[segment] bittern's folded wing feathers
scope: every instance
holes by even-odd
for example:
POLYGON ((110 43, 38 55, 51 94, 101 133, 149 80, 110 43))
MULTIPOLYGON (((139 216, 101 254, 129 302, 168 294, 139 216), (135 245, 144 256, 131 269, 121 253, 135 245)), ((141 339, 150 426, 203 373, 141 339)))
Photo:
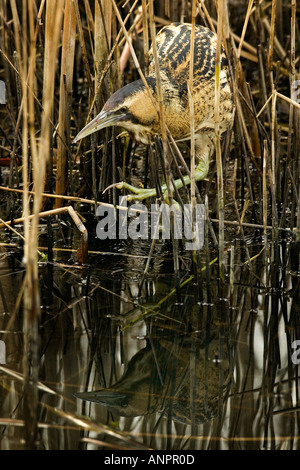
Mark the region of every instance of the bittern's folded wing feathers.
MULTIPOLYGON (((189 80, 190 66, 191 42, 190 41, 192 29, 191 25, 186 23, 180 24, 175 23, 165 27, 157 34, 156 39, 157 54, 161 71, 169 79, 177 81, 189 80)), ((195 25, 194 58, 194 71, 193 71, 195 86, 202 81, 214 78, 215 68, 216 46, 216 36, 212 31, 205 27, 199 25, 195 25)), ((149 76, 155 76, 155 68, 153 54, 153 47, 149 52, 149 57, 150 61, 149 72, 149 76)), ((222 50, 222 66, 226 66, 226 57, 222 50)))

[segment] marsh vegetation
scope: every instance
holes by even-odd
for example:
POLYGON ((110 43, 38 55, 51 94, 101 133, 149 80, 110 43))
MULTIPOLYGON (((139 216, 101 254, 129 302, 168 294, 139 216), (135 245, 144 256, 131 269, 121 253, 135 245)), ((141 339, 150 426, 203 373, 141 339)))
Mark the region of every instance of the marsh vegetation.
MULTIPOLYGON (((0 121, 1 215, 0 339, 5 345, 5 364, 0 364, 0 448, 9 449, 299 449, 299 412, 300 268, 300 164, 300 142, 299 7, 295 1, 175 0, 83 0, 0 0, 0 83, 0 121), (158 137, 151 146, 136 145, 121 128, 108 128, 72 146, 75 135, 95 116, 112 93, 147 70, 151 33, 172 22, 194 22, 216 31, 226 50, 232 83, 235 118, 211 162, 208 177, 196 186, 197 203, 205 205, 204 243, 200 250, 186 250, 183 239, 99 239, 96 234, 98 206, 113 208, 120 218, 119 191, 113 184, 121 180, 151 188, 171 175, 177 178, 189 170, 190 143, 170 144, 168 152, 158 137), (102 389, 95 403, 73 395, 102 389)), ((175 198, 180 205, 191 202, 190 187, 183 187, 175 198)), ((153 198, 146 203, 150 222, 153 198)))

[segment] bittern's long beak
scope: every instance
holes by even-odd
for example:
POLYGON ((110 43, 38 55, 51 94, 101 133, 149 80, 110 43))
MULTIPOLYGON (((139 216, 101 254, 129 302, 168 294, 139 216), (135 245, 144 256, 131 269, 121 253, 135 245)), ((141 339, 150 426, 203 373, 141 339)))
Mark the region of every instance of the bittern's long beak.
POLYGON ((124 393, 120 393, 116 391, 112 390, 108 390, 102 389, 104 390, 100 390, 89 392, 74 393, 74 397, 93 402, 101 404, 105 406, 113 407, 119 406, 124 407, 127 403, 127 395, 124 393))
POLYGON ((126 115, 119 112, 121 111, 101 111, 98 115, 79 132, 74 139, 73 144, 85 137, 99 130, 110 126, 117 125, 120 119, 126 115))

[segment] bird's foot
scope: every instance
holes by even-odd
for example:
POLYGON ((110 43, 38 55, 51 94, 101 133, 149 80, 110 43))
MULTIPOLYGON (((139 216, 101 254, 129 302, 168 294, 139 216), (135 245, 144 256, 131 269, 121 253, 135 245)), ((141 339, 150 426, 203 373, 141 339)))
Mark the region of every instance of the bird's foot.
MULTIPOLYGON (((112 185, 106 188, 104 192, 113 187, 115 187, 120 190, 124 189, 134 194, 127 194, 126 197, 127 201, 141 201, 147 199, 151 197, 157 197, 157 192, 155 188, 138 188, 129 184, 125 182, 120 182, 112 185)), ((209 154, 204 158, 200 159, 197 166, 195 170, 195 180, 198 181, 204 179, 207 175, 209 168, 209 154)), ((178 191, 184 186, 190 185, 191 181, 189 175, 184 175, 183 180, 179 179, 175 180, 174 184, 178 191)), ((169 199, 168 192, 166 184, 163 184, 161 187, 162 196, 165 203, 169 204, 169 199)))
POLYGON ((140 200, 140 201, 151 197, 156 197, 157 193, 155 188, 138 188, 129 184, 130 183, 122 182, 118 182, 120 183, 113 184, 106 188, 104 192, 113 187, 115 187, 120 190, 124 189, 129 191, 133 193, 133 194, 126 195, 127 201, 140 200))
MULTIPOLYGON (((128 202, 135 201, 141 201, 148 198, 153 197, 157 197, 157 193, 155 188, 138 188, 129 184, 125 182, 122 182, 111 185, 106 188, 104 192, 113 187, 115 187, 118 189, 124 189, 132 192, 133 194, 126 195, 126 199, 128 202)), ((164 183, 161 188, 164 202, 169 205, 170 201, 169 202, 168 192, 164 183)), ((180 206, 177 201, 173 200, 172 204, 176 210, 180 210, 180 206)))

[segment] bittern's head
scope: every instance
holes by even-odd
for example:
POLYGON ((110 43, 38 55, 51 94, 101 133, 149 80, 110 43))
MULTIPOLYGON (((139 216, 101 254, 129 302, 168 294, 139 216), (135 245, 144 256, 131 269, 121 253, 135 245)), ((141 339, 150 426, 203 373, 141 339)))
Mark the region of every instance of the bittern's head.
MULTIPOLYGON (((149 143, 151 134, 158 123, 158 116, 149 92, 141 80, 138 80, 125 86, 113 94, 105 104, 101 112, 88 124, 78 133, 73 142, 74 143, 98 130, 111 126, 119 126, 127 130, 136 140, 145 144, 149 143)), ((155 78, 147 77, 147 82, 152 92, 155 92, 155 78)))

